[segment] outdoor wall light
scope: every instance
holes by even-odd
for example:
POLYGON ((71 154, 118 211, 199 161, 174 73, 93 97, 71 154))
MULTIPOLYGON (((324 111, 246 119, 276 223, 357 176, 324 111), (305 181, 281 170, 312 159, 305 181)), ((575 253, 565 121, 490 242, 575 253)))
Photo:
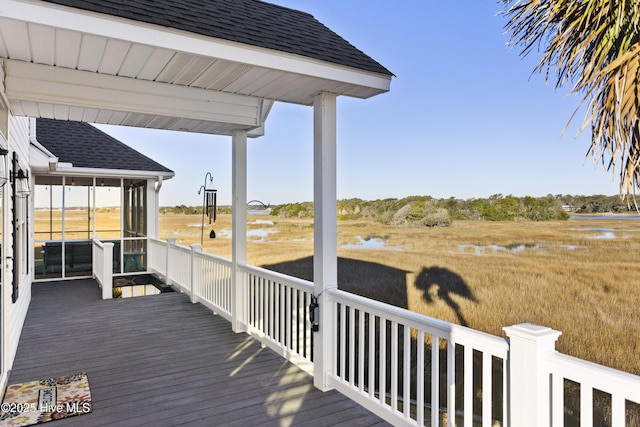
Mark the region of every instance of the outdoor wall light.
POLYGON ((8 150, 1 148, 0 149, 0 187, 3 187, 6 183, 8 181, 8 177, 6 169, 6 157, 8 154, 8 150))
POLYGON ((14 187, 14 195, 18 197, 27 197, 30 193, 29 180, 28 182, 29 177, 28 172, 19 167, 16 153, 14 151, 13 166, 13 172, 11 176, 11 181, 14 187))

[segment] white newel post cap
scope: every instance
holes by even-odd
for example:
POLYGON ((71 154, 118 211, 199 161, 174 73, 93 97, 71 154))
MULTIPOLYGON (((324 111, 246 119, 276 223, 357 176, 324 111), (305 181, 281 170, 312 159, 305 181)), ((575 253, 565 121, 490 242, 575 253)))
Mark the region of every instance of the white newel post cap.
POLYGON ((553 343, 555 349, 555 343, 562 333, 561 331, 557 331, 550 328, 529 323, 523 323, 504 328, 503 329, 509 338, 522 340, 540 344, 547 343, 553 343))
POLYGON ((528 426, 545 427, 549 425, 550 415, 550 395, 548 357, 555 352, 555 344, 562 332, 549 328, 529 323, 523 323, 503 328, 510 340, 509 361, 509 389, 510 425, 517 426, 528 426))

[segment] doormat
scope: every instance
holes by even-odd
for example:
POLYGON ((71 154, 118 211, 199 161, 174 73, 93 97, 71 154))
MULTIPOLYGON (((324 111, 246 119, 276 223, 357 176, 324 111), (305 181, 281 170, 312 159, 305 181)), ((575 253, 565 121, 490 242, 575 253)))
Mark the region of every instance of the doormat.
POLYGON ((7 389, 3 401, 0 405, 0 427, 9 426, 28 426, 92 412, 92 402, 88 379, 86 373, 80 373, 59 378, 52 378, 11 385, 7 389))

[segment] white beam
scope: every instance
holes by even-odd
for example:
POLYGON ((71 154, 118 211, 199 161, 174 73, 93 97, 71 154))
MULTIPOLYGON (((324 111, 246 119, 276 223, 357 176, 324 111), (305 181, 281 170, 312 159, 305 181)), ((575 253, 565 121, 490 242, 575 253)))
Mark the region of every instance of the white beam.
POLYGON ((141 80, 11 60, 4 60, 6 75, 5 80, 7 97, 12 100, 39 102, 48 102, 52 104, 121 111, 224 123, 248 129, 262 126, 262 99, 247 96, 141 80))
POLYGON ((336 205, 337 201, 336 174, 336 96, 328 93, 320 93, 314 97, 314 253, 313 264, 314 294, 318 299, 320 314, 319 332, 314 332, 314 385, 321 390, 328 390, 327 375, 333 370, 334 347, 334 330, 335 314, 326 290, 338 288, 337 275, 337 224, 336 205))
POLYGON ((232 328, 235 333, 244 331, 243 324, 246 320, 244 310, 245 295, 244 290, 244 276, 240 271, 239 267, 247 263, 247 135, 245 131, 237 130, 232 137, 232 274, 232 328))

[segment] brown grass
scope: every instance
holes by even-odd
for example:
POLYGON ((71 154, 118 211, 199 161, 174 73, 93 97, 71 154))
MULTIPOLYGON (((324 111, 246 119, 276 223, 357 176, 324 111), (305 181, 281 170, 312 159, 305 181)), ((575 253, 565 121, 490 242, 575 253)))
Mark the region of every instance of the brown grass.
MULTIPOLYGON (((612 218, 535 223, 531 222, 503 222, 459 221, 445 228, 413 228, 386 226, 364 221, 340 221, 338 225, 339 284, 341 288, 448 321, 459 323, 497 335, 503 335, 502 327, 528 321, 563 331, 557 347, 564 353, 640 375, 640 277, 637 273, 637 255, 640 248, 640 222, 612 218), (374 237, 385 239, 388 246, 401 246, 400 250, 389 249, 373 250, 342 248, 345 243, 356 243, 358 236, 365 238, 374 237), (528 245, 528 250, 511 251, 465 247, 460 245, 498 245, 504 247, 528 245), (599 238, 605 231, 589 229, 606 229, 615 231, 616 239, 599 238)), ((279 231, 261 240, 249 237, 248 252, 249 263, 311 279, 313 244, 313 221, 274 218, 275 225, 249 225, 249 229, 274 228, 279 231)), ((205 250, 225 256, 230 256, 230 239, 205 240, 205 250)), ((230 229, 230 219, 223 215, 215 230, 230 229)), ((180 218, 171 218, 172 230, 179 230, 180 218)), ((161 230, 167 226, 169 215, 162 215, 161 230)), ((249 222, 268 218, 252 217, 249 222)))
MULTIPOLYGON (((637 258, 640 248, 640 222, 611 218, 537 223, 529 222, 456 221, 451 227, 423 228, 392 227, 364 221, 338 221, 339 286, 344 289, 444 320, 462 324, 497 335, 503 335, 502 327, 528 321, 563 331, 557 347, 564 353, 640 375, 640 281, 637 258), (387 246, 401 246, 399 250, 391 249, 369 250, 341 247, 347 243, 357 243, 357 236, 385 238, 387 246), (505 247, 529 245, 529 249, 518 251, 466 248, 460 245, 497 245, 505 247), (617 239, 598 239, 604 232, 593 228, 614 230, 617 239)), ((248 230, 273 228, 278 231, 263 238, 249 237, 247 262, 307 279, 312 279, 313 221, 250 215, 248 230), (255 224, 255 220, 273 220, 275 225, 255 224)), ((181 246, 201 242, 201 216, 170 214, 160 215, 160 238, 175 237, 181 246)), ((231 229, 231 215, 219 215, 217 223, 209 225, 205 219, 204 251, 228 258, 231 256, 231 239, 224 234, 231 229), (217 239, 209 239, 209 229, 216 229, 217 239)))

